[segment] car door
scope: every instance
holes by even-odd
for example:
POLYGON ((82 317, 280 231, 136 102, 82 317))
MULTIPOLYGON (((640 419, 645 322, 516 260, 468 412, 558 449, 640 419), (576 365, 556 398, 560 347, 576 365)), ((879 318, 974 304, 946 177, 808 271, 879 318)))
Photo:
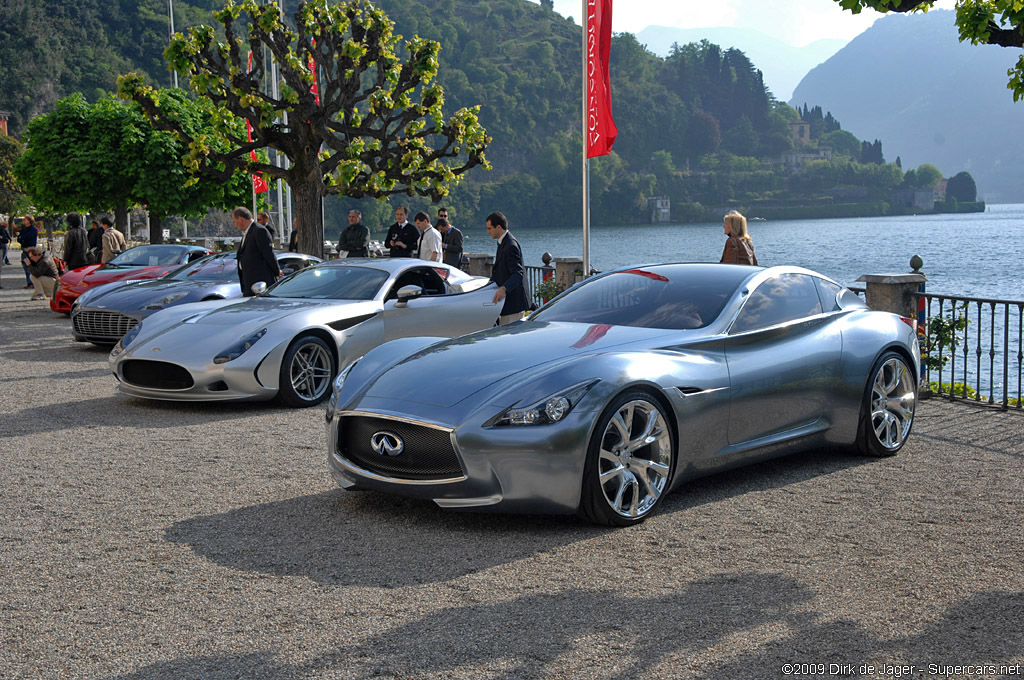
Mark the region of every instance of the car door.
POLYGON ((813 277, 799 273, 783 273, 765 280, 749 295, 731 326, 725 344, 730 383, 729 443, 737 445, 811 425, 820 419, 838 373, 842 350, 842 336, 832 314, 824 314, 813 277))
POLYGON ((453 293, 440 274, 448 271, 439 267, 423 266, 406 270, 394 282, 385 299, 384 310, 384 332, 387 339, 416 336, 434 336, 455 337, 494 326, 501 308, 492 301, 496 287, 489 285, 469 293, 453 293), (422 297, 401 304, 397 299, 398 290, 407 285, 415 285, 423 289, 422 297))

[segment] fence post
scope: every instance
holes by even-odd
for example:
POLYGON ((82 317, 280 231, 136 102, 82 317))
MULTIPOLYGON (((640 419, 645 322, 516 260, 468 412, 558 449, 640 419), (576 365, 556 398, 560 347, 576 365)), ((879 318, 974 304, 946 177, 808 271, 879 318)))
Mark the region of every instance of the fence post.
POLYGON ((583 266, 583 259, 579 257, 559 257, 554 259, 555 265, 555 279, 561 289, 565 290, 575 284, 578 280, 582 280, 582 276, 578 279, 577 272, 582 272, 583 266))
POLYGON ((481 253, 468 253, 470 263, 468 273, 472 276, 479 276, 490 277, 495 257, 491 254, 481 253))
MULTIPOLYGON (((890 312, 917 321, 922 313, 918 306, 923 299, 915 294, 923 289, 927 277, 919 271, 906 274, 869 274, 859 277, 856 281, 866 283, 865 299, 869 307, 875 310, 890 312)), ((930 394, 926 385, 919 379, 919 396, 926 399, 930 394)), ((921 371, 924 372, 924 365, 922 361, 921 371)))

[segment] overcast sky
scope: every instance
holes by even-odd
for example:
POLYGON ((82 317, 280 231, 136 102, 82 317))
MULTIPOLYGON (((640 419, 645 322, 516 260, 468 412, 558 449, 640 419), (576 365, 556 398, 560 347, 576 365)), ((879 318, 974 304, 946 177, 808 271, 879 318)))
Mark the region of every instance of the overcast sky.
MULTIPOLYGON (((650 25, 656 25, 686 28, 731 26, 756 30, 798 47, 823 38, 851 39, 866 29, 882 15, 870 10, 854 15, 841 9, 834 0, 619 0, 613 4, 613 30, 617 32, 637 32, 650 25)), ((583 0, 554 0, 555 11, 565 16, 572 16, 578 24, 583 0)), ((953 9, 953 0, 940 0, 935 7, 953 9)))

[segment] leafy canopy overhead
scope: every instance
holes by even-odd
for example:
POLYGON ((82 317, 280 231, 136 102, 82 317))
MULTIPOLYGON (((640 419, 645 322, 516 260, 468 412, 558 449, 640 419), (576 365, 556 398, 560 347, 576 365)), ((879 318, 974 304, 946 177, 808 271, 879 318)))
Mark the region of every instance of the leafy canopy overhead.
MULTIPOLYGON (((961 41, 968 41, 974 44, 988 44, 1006 47, 1024 47, 1024 3, 1020 0, 956 0, 956 21, 961 41)), ((843 8, 856 14, 867 8, 882 12, 892 12, 905 13, 915 11, 926 11, 934 5, 935 0, 834 0, 843 8)), ((1024 99, 1024 55, 1021 55, 1016 63, 1007 73, 1010 78, 1008 88, 1012 90, 1015 102, 1024 99)))
POLYGON ((417 36, 403 42, 385 13, 366 0, 311 0, 300 2, 294 16, 295 30, 287 26, 275 5, 263 5, 255 0, 231 0, 213 16, 223 25, 224 40, 219 40, 212 26, 197 26, 174 36, 165 54, 172 68, 187 76, 192 90, 218 108, 217 135, 232 147, 227 153, 217 153, 206 138, 188 135, 137 74, 119 80, 121 94, 138 102, 158 126, 176 132, 189 144, 193 171, 217 178, 224 173, 210 166, 217 161, 228 169, 243 168, 287 181, 292 186, 302 221, 310 225, 315 217, 312 201, 326 194, 379 198, 398 193, 416 194, 440 201, 465 172, 478 165, 488 167, 484 152, 490 140, 478 119, 479 106, 465 107, 446 120, 443 116, 444 90, 432 82, 437 74, 440 44, 417 36), (251 150, 272 148, 290 158, 289 169, 250 159, 251 150), (282 84, 278 93, 269 85, 271 60, 279 67, 282 84), (231 126, 240 117, 252 126, 251 141, 231 126))

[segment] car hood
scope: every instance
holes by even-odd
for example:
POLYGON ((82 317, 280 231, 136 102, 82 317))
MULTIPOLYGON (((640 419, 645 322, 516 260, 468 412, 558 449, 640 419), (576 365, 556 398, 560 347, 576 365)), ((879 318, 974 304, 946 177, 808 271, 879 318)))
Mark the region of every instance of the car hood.
POLYGON ((387 370, 375 380, 366 393, 367 397, 404 400, 440 407, 451 407, 492 384, 541 365, 603 352, 637 343, 647 344, 677 332, 655 329, 559 322, 525 322, 480 332, 434 344, 404 359, 387 370))
POLYGON ((101 289, 90 295, 85 302, 86 306, 104 309, 115 309, 121 311, 136 310, 155 303, 170 295, 181 292, 188 294, 179 301, 186 301, 191 297, 198 299, 207 291, 224 285, 223 282, 211 281, 171 281, 159 279, 129 283, 111 287, 107 290, 101 289))
POLYGON ((135 279, 153 279, 162 276, 179 265, 168 266, 134 267, 110 267, 103 265, 75 269, 62 277, 62 285, 72 285, 90 287, 117 281, 125 281, 135 279))
POLYGON ((334 307, 366 304, 362 301, 321 300, 251 297, 228 304, 222 305, 188 319, 187 323, 212 326, 241 326, 253 323, 265 324, 295 313, 303 312, 329 306, 334 307))

